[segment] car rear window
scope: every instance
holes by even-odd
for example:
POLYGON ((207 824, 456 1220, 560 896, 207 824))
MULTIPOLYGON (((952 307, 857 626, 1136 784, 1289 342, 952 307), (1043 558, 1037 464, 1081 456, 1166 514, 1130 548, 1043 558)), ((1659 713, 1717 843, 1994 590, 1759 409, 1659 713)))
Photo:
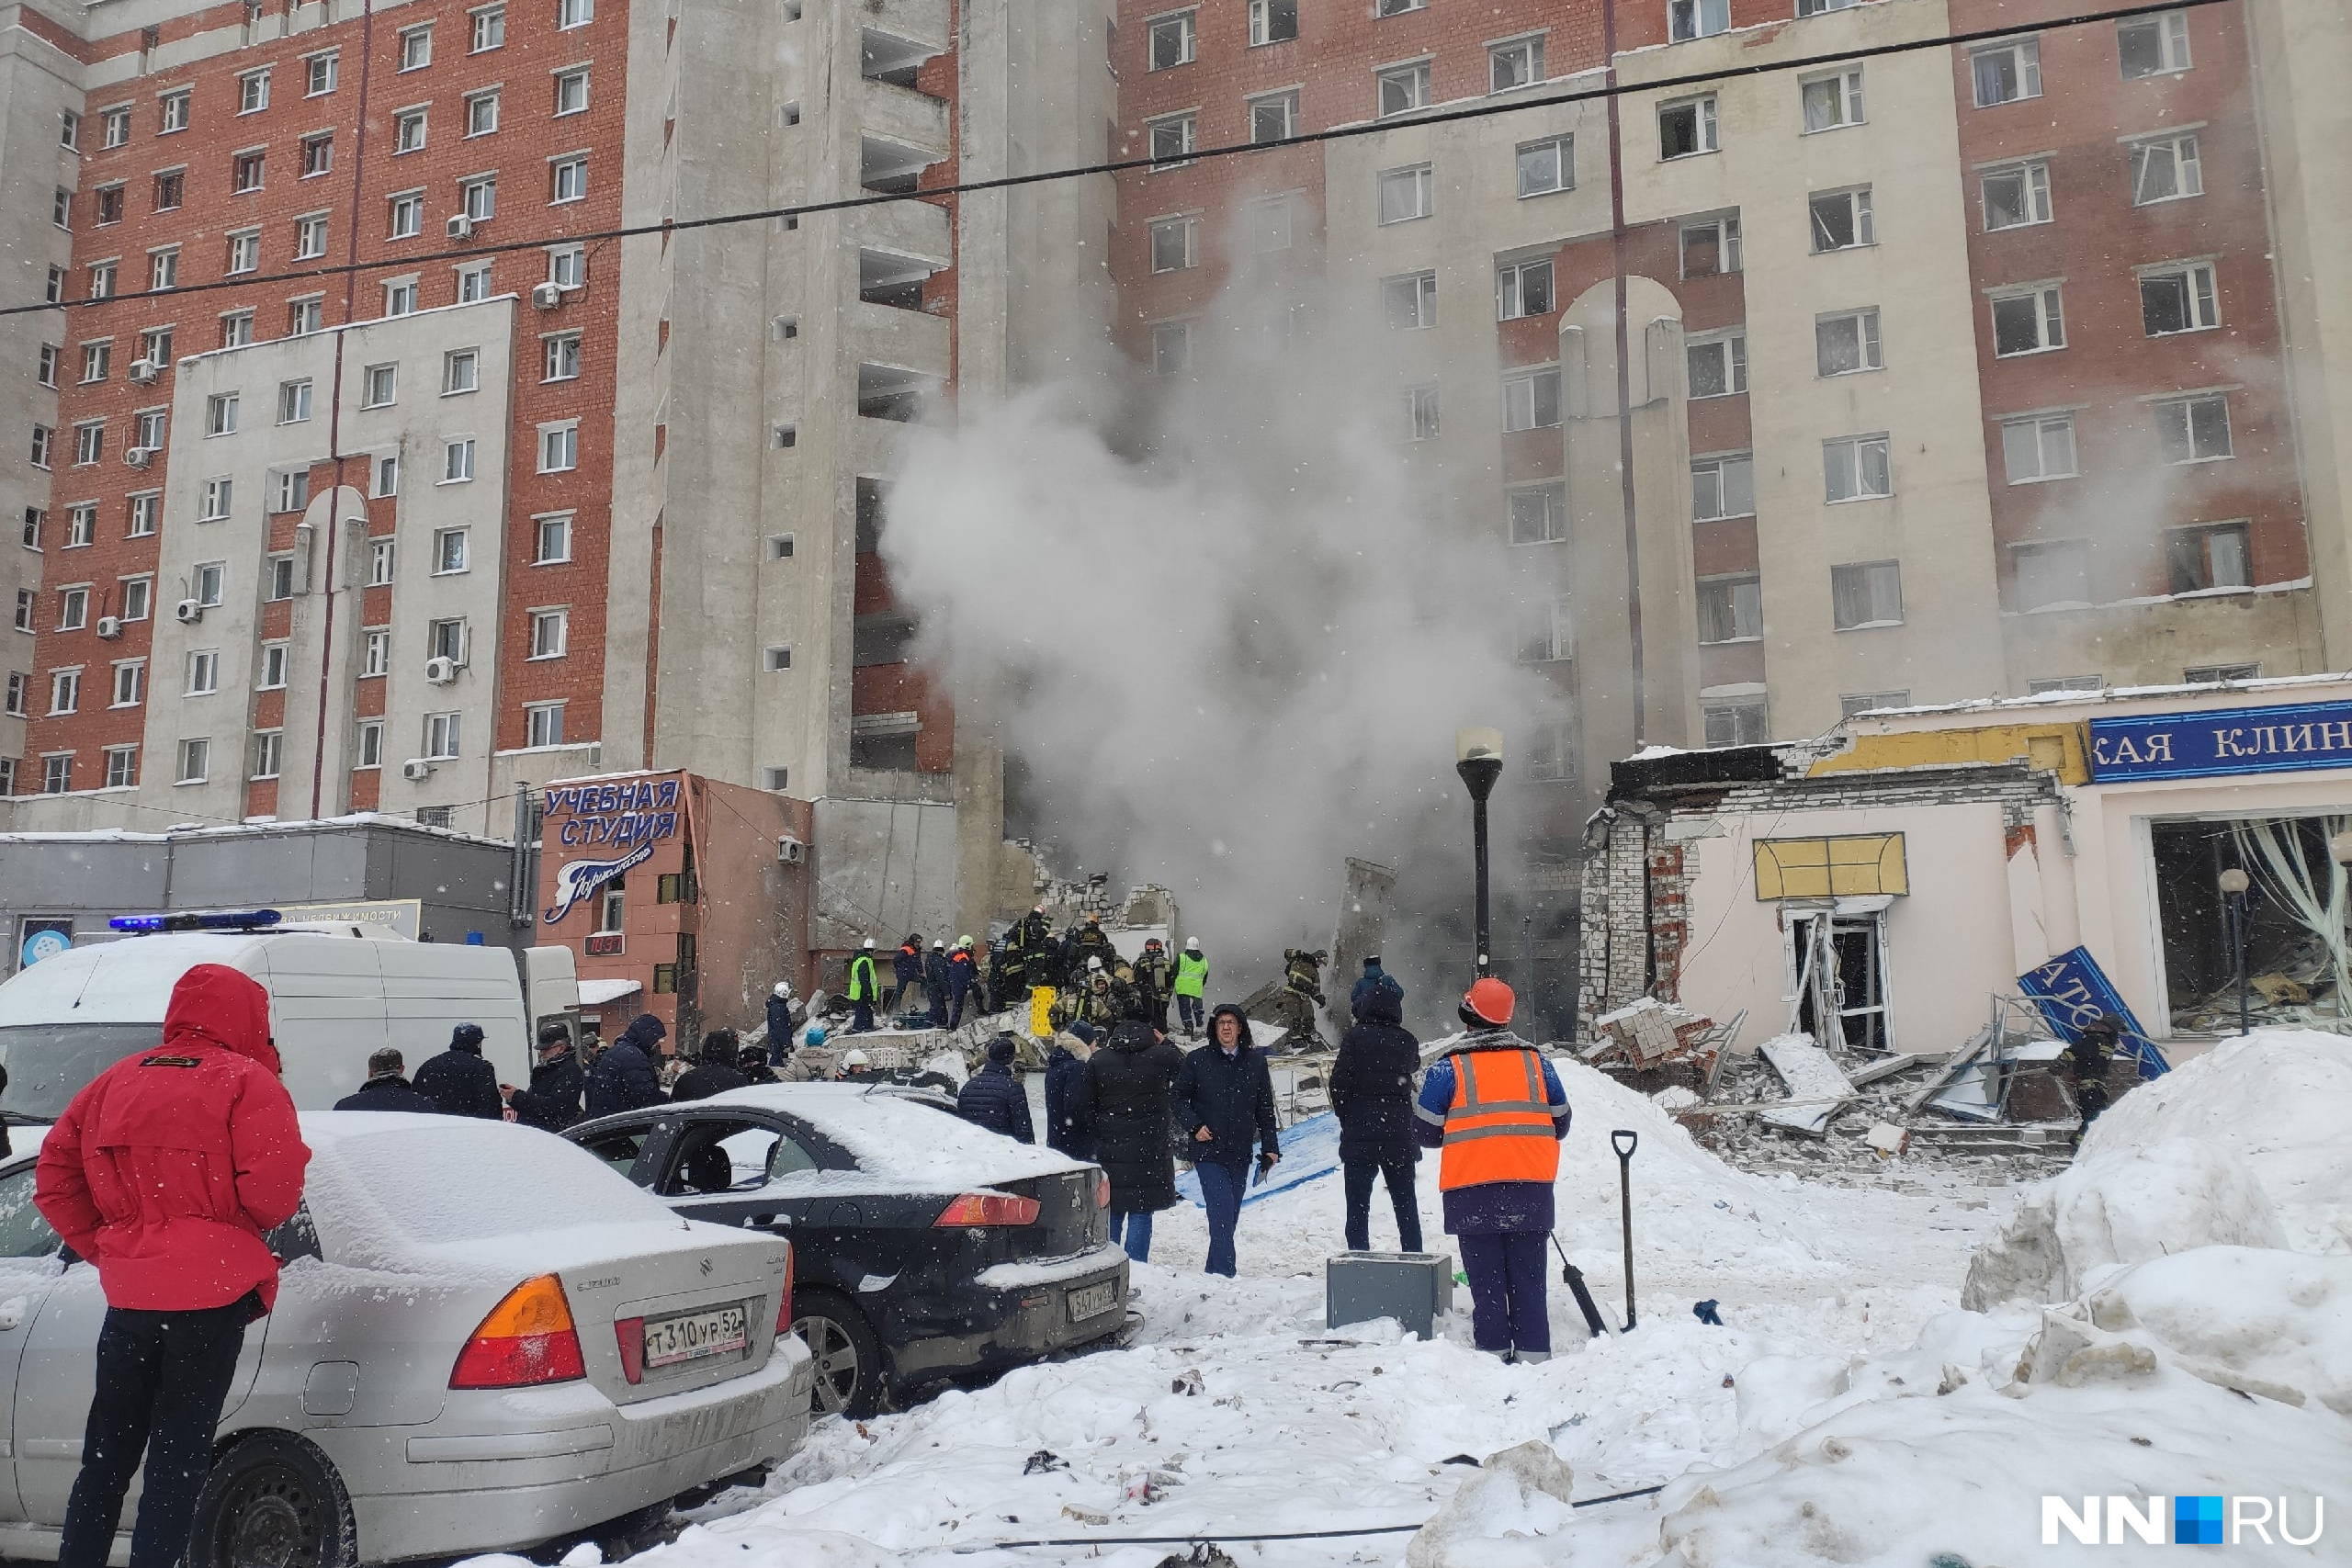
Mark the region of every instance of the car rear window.
POLYGON ((74 1022, 0 1026, 0 1066, 6 1068, 7 1088, 0 1097, 0 1111, 50 1122, 62 1114, 74 1095, 104 1070, 134 1053, 157 1047, 162 1039, 162 1023, 74 1022))
POLYGON ((396 1234, 429 1243, 471 1242, 559 1229, 637 1221, 672 1221, 670 1211, 591 1154, 563 1140, 531 1130, 489 1122, 420 1122, 404 1120, 399 1126, 321 1139, 320 1159, 333 1162, 396 1234))

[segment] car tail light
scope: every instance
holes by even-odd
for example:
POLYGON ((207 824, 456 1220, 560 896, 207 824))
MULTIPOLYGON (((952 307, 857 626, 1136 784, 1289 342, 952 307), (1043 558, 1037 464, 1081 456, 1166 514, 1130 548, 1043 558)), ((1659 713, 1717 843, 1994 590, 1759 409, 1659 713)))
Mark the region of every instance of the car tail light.
POLYGON ((1110 1207, 1112 1191, 1110 1183, 1106 1175, 1099 1175, 1095 1189, 1095 1201, 1097 1208, 1106 1210, 1110 1207))
POLYGON ((615 1326, 619 1358, 625 1380, 630 1385, 638 1384, 642 1381, 644 1333, 642 1316, 616 1320, 615 1326))
POLYGON ((461 1350, 448 1382, 452 1389, 512 1388, 575 1380, 585 1376, 582 1346, 559 1277, 546 1273, 514 1288, 488 1314, 461 1350))
POLYGON ((971 1226, 1020 1226, 1035 1223, 1042 1207, 1036 1199, 995 1193, 967 1193, 951 1200, 934 1224, 934 1229, 971 1226))
POLYGON ((793 1318, 792 1310, 794 1288, 794 1250, 788 1247, 783 1279, 775 1336, 780 1338, 791 1333, 793 1318))

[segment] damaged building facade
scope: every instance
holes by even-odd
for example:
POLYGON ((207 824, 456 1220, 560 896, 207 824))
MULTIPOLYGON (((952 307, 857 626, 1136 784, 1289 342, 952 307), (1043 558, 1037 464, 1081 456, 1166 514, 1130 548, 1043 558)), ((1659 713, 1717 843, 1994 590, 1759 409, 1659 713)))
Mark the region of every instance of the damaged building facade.
POLYGON ((2322 1029, 2344 1020, 2344 897, 2352 835, 2352 678, 2326 676, 2211 687, 2148 688, 1891 711, 1846 719, 1818 740, 1685 752, 1656 749, 1615 765, 1610 801, 1588 827, 1578 1030, 1646 996, 1724 1021, 1746 1011, 1735 1049, 1799 1032, 1848 1052, 1936 1056, 1961 1050, 2030 975, 2066 958, 2109 984, 2139 1031, 2174 1059, 2238 1028, 2235 871, 2246 874, 2243 931, 2251 1011, 2322 1029))

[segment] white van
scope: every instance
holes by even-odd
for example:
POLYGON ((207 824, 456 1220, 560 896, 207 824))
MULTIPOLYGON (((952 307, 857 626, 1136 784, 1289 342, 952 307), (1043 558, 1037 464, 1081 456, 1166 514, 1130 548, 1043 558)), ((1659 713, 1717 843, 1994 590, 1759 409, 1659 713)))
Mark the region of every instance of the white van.
POLYGON ((181 976, 196 964, 216 963, 248 975, 269 991, 271 1021, 287 1086, 299 1110, 322 1111, 360 1087, 370 1054, 388 1044, 400 1048, 409 1073, 445 1049, 457 1024, 473 1022, 484 1031, 482 1051, 503 1084, 527 1084, 531 1058, 526 1004, 514 953, 500 947, 415 942, 381 933, 380 928, 339 924, 329 927, 146 934, 71 950, 34 963, 0 986, 0 1060, 9 1077, 0 1110, 27 1119, 51 1121, 84 1086, 116 1060, 158 1044, 170 993, 181 976))

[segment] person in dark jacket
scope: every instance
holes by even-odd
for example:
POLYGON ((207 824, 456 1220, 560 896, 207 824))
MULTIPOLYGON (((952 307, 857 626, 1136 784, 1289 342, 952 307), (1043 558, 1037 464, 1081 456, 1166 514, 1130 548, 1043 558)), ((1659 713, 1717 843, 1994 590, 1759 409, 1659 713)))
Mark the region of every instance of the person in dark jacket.
POLYGON ((1010 1033, 1001 1033, 989 1042, 985 1065, 961 1087, 956 1098, 956 1113, 967 1121, 1024 1144, 1035 1143, 1030 1107, 1023 1087, 1012 1072, 1018 1045, 1010 1033))
POLYGON ((1164 1034, 1167 1028, 1167 1013, 1175 976, 1175 964, 1159 938, 1148 938, 1132 968, 1136 987, 1144 1006, 1147 1020, 1164 1034))
POLYGON ((1131 1018, 1115 1024, 1087 1061, 1080 1114, 1095 1139, 1095 1161, 1103 1168, 1110 1185, 1110 1235, 1136 1262, 1148 1261, 1153 1214, 1176 1203, 1170 1096, 1182 1064, 1182 1054, 1142 1020, 1131 1018))
POLYGON ((529 1088, 502 1089, 516 1122, 559 1134, 582 1118, 582 1095, 587 1080, 574 1053, 569 1029, 563 1023, 552 1021, 542 1026, 537 1042, 537 1060, 532 1071, 529 1088))
POLYGON ((404 1064, 401 1051, 387 1046, 370 1054, 368 1077, 358 1090, 338 1100, 333 1108, 337 1111, 390 1111, 424 1114, 441 1114, 441 1106, 412 1087, 403 1075, 404 1064))
POLYGON ((781 1066, 793 1050, 792 1039, 795 1029, 805 1017, 805 1009, 800 1008, 788 981, 778 980, 765 1004, 767 1030, 767 1055, 771 1066, 781 1066))
POLYGON ((653 1060, 661 1041, 667 1032, 660 1018, 646 1012, 638 1016, 597 1059, 588 1075, 586 1089, 586 1116, 593 1118, 644 1108, 664 1100, 653 1060))
POLYGON ((947 1028, 949 1021, 950 966, 944 941, 934 938, 925 962, 924 987, 931 1023, 933 1028, 947 1028))
POLYGON ((1095 1138, 1085 1117, 1084 1090, 1087 1060, 1092 1055, 1097 1031, 1080 1021, 1055 1036, 1046 1066, 1046 1145, 1077 1159, 1092 1160, 1095 1156, 1095 1138))
POLYGON ((482 1029, 473 1022, 457 1024, 447 1049, 421 1065, 413 1079, 415 1091, 433 1100, 444 1113, 488 1119, 502 1119, 504 1108, 500 1096, 496 1070, 481 1056, 482 1029))
POLYGON ((1395 982, 1385 974, 1380 955, 1374 954, 1366 957, 1363 962, 1363 973, 1351 988, 1349 1006, 1351 1020, 1360 1019, 1364 999, 1375 985, 1385 981, 1395 982))
POLYGON ((673 1083, 670 1097, 673 1103, 703 1100, 731 1089, 746 1087, 748 1081, 734 1065, 740 1040, 736 1031, 723 1028, 705 1033, 696 1065, 682 1075, 673 1083))
POLYGON ((735 1066, 744 1077, 748 1087, 780 1082, 775 1068, 769 1066, 764 1046, 745 1043, 739 1047, 735 1066))
POLYGON ((1355 1021, 1342 1037, 1329 1081, 1329 1100, 1340 1128, 1340 1153, 1344 1181, 1346 1245, 1351 1251, 1368 1251, 1371 1196, 1374 1177, 1385 1180, 1396 1222, 1401 1250, 1421 1252, 1422 1236, 1415 1189, 1415 1168, 1419 1154, 1413 1134, 1413 1078, 1419 1066, 1418 1041, 1401 1026, 1402 988, 1387 975, 1368 968, 1367 980, 1358 982, 1351 999, 1355 1021))
POLYGON ((923 991, 924 973, 924 952, 922 935, 910 932, 900 943, 892 958, 894 988, 889 1010, 893 1014, 903 1014, 912 1010, 923 991))
POLYGON ((952 1006, 948 1028, 960 1027, 967 1001, 978 979, 978 970, 971 939, 959 937, 957 947, 949 954, 949 987, 952 1006))
POLYGON ((1242 1200, 1250 1184, 1251 1156, 1255 1152, 1260 1181, 1280 1158, 1273 1092, 1264 1054, 1253 1048, 1247 1019, 1237 1005, 1220 1004, 1210 1016, 1210 1042, 1186 1055, 1170 1100, 1181 1126, 1189 1130, 1209 1227, 1206 1271, 1231 1277, 1237 1270, 1234 1239, 1242 1200))

